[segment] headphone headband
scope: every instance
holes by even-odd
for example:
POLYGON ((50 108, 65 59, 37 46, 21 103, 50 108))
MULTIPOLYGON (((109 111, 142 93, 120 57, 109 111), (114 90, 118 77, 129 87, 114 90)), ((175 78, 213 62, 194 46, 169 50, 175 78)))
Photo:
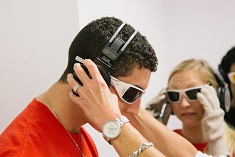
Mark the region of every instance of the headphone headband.
POLYGON ((122 29, 126 24, 125 22, 121 24, 121 25, 116 31, 111 38, 110 37, 109 43, 113 43, 112 42, 114 39, 122 29))
POLYGON ((129 44, 134 37, 138 32, 139 31, 135 31, 126 42, 125 42, 117 36, 118 34, 123 28, 126 24, 127 23, 122 23, 111 38, 110 39, 105 45, 102 51, 102 53, 94 60, 98 60, 98 62, 100 62, 105 66, 106 70, 110 71, 108 70, 111 68, 112 64, 113 61, 117 60, 122 53, 129 44))

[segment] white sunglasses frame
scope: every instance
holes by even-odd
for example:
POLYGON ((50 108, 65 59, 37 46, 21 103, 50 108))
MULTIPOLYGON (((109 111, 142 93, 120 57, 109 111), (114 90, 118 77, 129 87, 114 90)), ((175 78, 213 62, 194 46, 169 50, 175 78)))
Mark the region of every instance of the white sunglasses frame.
POLYGON ((235 75, 235 72, 231 72, 227 74, 228 77, 230 82, 233 84, 235 84, 235 80, 232 79, 233 75, 235 75))
POLYGON ((118 95, 121 99, 122 100, 126 103, 131 104, 135 103, 135 102, 141 98, 146 91, 147 90, 144 90, 131 84, 129 84, 119 80, 116 78, 112 76, 111 77, 111 83, 115 89, 118 94, 118 95), (123 99, 123 97, 125 93, 130 87, 131 87, 138 90, 142 92, 142 93, 135 101, 131 102, 129 102, 123 99))
POLYGON ((182 97, 183 93, 184 95, 187 99, 189 102, 194 102, 199 100, 195 99, 197 100, 191 100, 186 93, 187 91, 195 89, 199 89, 200 87, 200 89, 204 86, 196 86, 194 87, 189 88, 178 90, 167 90, 167 94, 168 96, 168 92, 177 92, 181 95, 179 95, 179 100, 177 101, 172 101, 169 99, 169 95, 168 97, 168 101, 171 103, 177 103, 181 102, 182 97))

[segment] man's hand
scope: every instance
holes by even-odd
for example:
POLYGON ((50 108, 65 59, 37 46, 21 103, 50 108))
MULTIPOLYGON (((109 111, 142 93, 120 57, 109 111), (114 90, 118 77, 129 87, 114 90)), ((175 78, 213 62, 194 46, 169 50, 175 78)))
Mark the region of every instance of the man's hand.
MULTIPOLYGON (((101 131, 103 126, 107 121, 115 119, 120 118, 122 115, 119 108, 117 95, 113 94, 112 94, 94 62, 88 59, 84 59, 84 64, 87 68, 91 76, 91 78, 89 77, 79 63, 74 64, 74 70, 76 74, 83 84, 83 86, 78 86, 80 87, 76 88, 76 92, 79 96, 74 95, 71 91, 70 96, 71 100, 75 102, 76 104, 80 106, 87 117, 90 121, 90 123, 96 130, 101 131)), ((79 83, 74 79, 72 74, 69 74, 67 78, 68 83, 72 90, 79 83)))

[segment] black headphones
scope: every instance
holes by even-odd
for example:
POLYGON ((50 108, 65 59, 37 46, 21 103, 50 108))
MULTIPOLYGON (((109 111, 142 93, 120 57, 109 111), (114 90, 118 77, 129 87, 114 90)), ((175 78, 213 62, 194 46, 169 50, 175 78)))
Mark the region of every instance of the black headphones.
MULTIPOLYGON (((139 31, 135 31, 126 42, 125 42, 117 36, 118 34, 126 24, 127 23, 122 23, 110 39, 105 45, 103 49, 102 48, 102 52, 94 61, 96 64, 99 63, 104 66, 105 70, 98 65, 97 66, 99 70, 107 85, 110 87, 111 81, 111 77, 109 72, 113 61, 117 60, 122 53, 134 37, 138 32, 139 31)), ((74 72, 73 75, 74 79, 80 84, 83 85, 83 84, 74 72)), ((90 79, 91 77, 87 68, 82 64, 81 65, 82 67, 90 79)), ((83 62, 83 58, 82 60, 78 55, 75 59, 77 61, 81 63, 83 62)), ((73 91, 74 94, 78 96, 78 94, 77 94, 73 91)))
POLYGON ((230 97, 230 93, 228 85, 224 80, 223 77, 219 71, 215 69, 211 66, 209 67, 213 70, 214 74, 215 77, 218 85, 217 94, 220 102, 220 106, 226 113, 229 112, 230 106, 230 101, 231 101, 230 97))
POLYGON ((112 62, 117 60, 128 45, 137 33, 139 31, 135 31, 126 42, 125 42, 117 36, 118 34, 126 24, 127 23, 122 23, 121 25, 110 39, 105 45, 103 49, 101 54, 93 61, 96 63, 101 63, 101 65, 103 65, 107 72, 109 72, 112 65, 112 62))
MULTIPOLYGON (((227 51, 227 52, 223 57, 219 65, 218 66, 218 70, 222 76, 225 82, 227 82, 228 85, 230 84, 230 81, 227 74, 229 73, 229 70, 232 65, 235 61, 235 46, 232 47, 232 48, 227 51)), ((232 91, 230 86, 229 86, 228 87, 230 91, 231 100, 232 98, 233 100, 233 96, 232 91)))

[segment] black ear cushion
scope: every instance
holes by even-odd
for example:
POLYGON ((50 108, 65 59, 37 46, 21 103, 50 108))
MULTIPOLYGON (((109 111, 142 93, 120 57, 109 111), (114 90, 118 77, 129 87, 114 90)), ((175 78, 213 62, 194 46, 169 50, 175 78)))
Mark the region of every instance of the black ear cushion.
POLYGON ((227 113, 228 111, 229 113, 230 105, 230 93, 227 87, 221 87, 223 86, 219 87, 218 92, 218 96, 220 103, 221 108, 227 113))
MULTIPOLYGON (((105 81, 108 86, 109 87, 110 87, 111 81, 111 77, 109 73, 103 69, 98 65, 97 66, 99 71, 105 81)), ((89 77, 91 80, 92 78, 88 70, 85 65, 81 64, 81 66, 89 77)), ((83 84, 79 78, 77 76, 75 72, 73 74, 74 79, 81 85, 83 86, 83 84)), ((80 96, 77 94, 72 90, 75 95, 80 96)))
POLYGON ((111 78, 110 73, 105 70, 98 65, 97 66, 98 68, 100 73, 105 81, 108 87, 110 87, 111 83, 111 78))
POLYGON ((228 88, 230 95, 231 100, 233 98, 232 95, 233 97, 232 93, 230 85, 229 87, 230 82, 228 77, 227 74, 223 68, 221 64, 218 66, 218 70, 226 83, 228 84, 228 88))

